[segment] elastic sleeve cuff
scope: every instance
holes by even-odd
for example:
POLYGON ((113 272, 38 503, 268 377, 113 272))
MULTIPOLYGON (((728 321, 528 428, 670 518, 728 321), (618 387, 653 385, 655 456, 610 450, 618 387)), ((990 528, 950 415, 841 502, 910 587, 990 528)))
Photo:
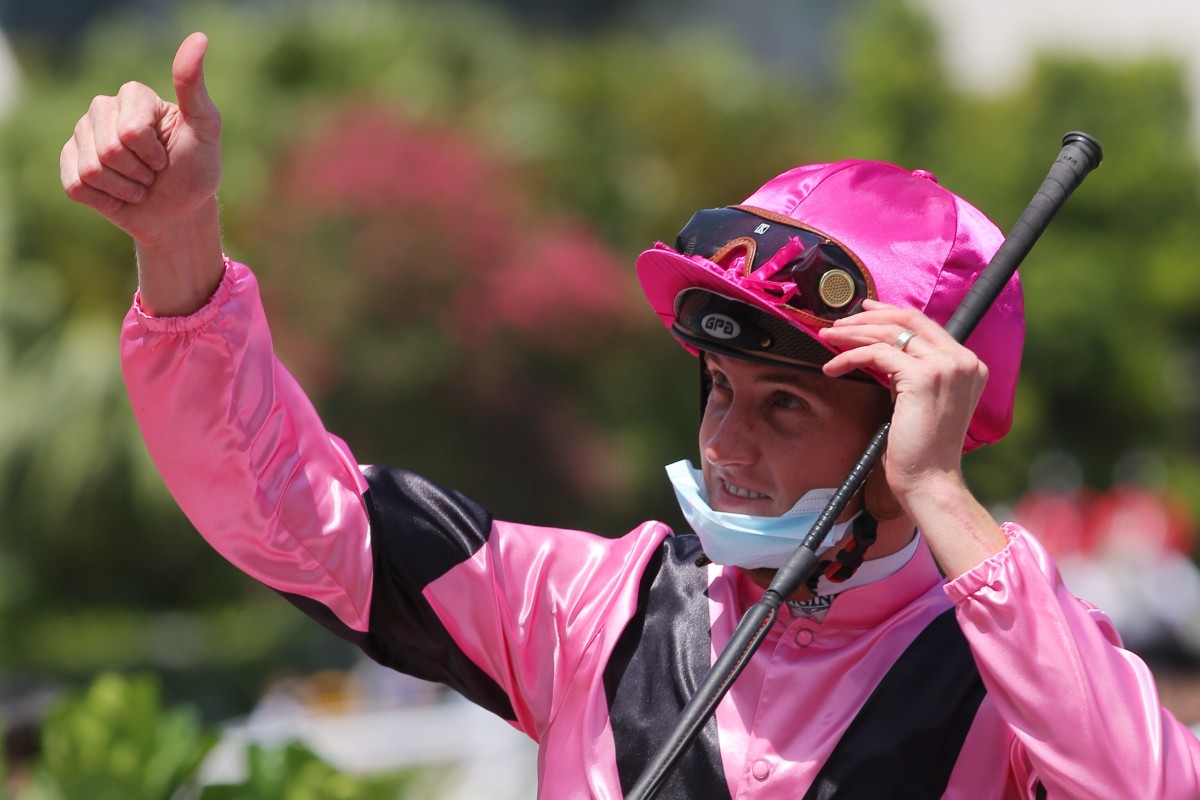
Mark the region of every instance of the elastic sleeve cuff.
POLYGON ((142 305, 140 290, 134 294, 132 316, 140 326, 149 331, 161 333, 188 333, 201 329, 218 316, 221 306, 234 293, 239 277, 249 269, 225 256, 223 276, 217 288, 206 304, 188 316, 156 316, 145 311, 142 305))
POLYGON ((1015 549, 1025 544, 1030 537, 1021 527, 1011 523, 1004 523, 1001 527, 1007 538, 1006 547, 955 579, 946 583, 944 589, 950 600, 957 604, 983 590, 998 591, 1004 575, 1010 572, 1012 563, 1016 556, 1015 549))

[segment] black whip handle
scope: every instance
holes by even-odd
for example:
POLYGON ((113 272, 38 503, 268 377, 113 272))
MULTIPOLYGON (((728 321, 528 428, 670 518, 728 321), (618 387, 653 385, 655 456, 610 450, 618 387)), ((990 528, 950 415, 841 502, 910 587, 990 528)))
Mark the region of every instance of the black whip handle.
POLYGON ((1016 222, 1002 244, 944 327, 959 343, 966 340, 1067 199, 1091 171, 1102 161, 1102 149, 1095 139, 1083 132, 1071 132, 1064 136, 1062 149, 1037 192, 1016 222))

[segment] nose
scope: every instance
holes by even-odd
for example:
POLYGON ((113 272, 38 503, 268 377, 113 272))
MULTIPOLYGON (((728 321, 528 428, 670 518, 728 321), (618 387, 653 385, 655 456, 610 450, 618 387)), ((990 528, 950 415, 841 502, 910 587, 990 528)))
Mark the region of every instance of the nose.
POLYGON ((702 456, 708 463, 719 466, 743 465, 753 463, 757 457, 756 431, 757 427, 749 412, 735 401, 730 407, 719 413, 706 413, 701 429, 702 437, 701 444, 702 456))

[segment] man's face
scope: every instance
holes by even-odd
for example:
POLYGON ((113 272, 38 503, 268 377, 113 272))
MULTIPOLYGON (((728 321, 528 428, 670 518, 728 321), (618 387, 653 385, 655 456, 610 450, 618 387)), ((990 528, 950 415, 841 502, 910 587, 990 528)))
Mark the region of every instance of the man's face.
POLYGON ((811 489, 838 487, 890 410, 888 395, 882 387, 872 383, 828 378, 822 374, 748 362, 714 354, 703 354, 713 381, 701 423, 699 440, 702 470, 709 495, 709 504, 714 510, 775 517, 789 510, 801 496, 811 489))

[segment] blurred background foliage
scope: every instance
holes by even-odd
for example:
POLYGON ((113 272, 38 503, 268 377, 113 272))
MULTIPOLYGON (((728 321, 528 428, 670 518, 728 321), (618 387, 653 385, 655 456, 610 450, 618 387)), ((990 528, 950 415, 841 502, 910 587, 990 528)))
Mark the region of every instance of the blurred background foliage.
POLYGON ((660 328, 637 289, 631 265, 640 248, 673 236, 695 209, 737 202, 770 176, 798 163, 847 157, 877 158, 930 170, 1008 229, 1041 181, 1067 130, 1086 130, 1103 142, 1106 159, 1025 262, 1028 342, 1014 429, 1006 441, 968 457, 971 485, 991 505, 1011 503, 1029 486, 1029 467, 1047 452, 1073 453, 1086 484, 1105 488, 1126 453, 1150 452, 1194 514, 1200 493, 1199 388, 1200 294, 1197 165, 1180 69, 1166 60, 1117 66, 1048 55, 1022 84, 1000 96, 980 97, 957 91, 942 65, 930 20, 897 0, 850 3, 842 18, 822 17, 820 70, 760 59, 734 37, 695 22, 647 34, 631 24, 573 36, 521 23, 492 7, 357 0, 305 3, 182 4, 168 17, 112 14, 78 35, 67 58, 37 42, 16 40, 27 82, 20 102, 0 133, 0 671, 6 692, 47 680, 75 683, 106 669, 151 669, 210 718, 243 712, 271 674, 348 663, 343 646, 213 555, 170 501, 145 454, 124 398, 114 343, 135 283, 131 244, 98 217, 64 199, 54 170, 59 149, 92 97, 136 78, 169 95, 171 55, 190 29, 209 33, 208 85, 224 116, 225 172, 221 197, 227 250, 259 274, 281 357, 308 389, 330 428, 349 442, 362 462, 408 466, 468 493, 504 517, 620 534, 645 517, 680 522, 661 466, 695 451, 696 367, 660 328))
MULTIPOLYGON (((87 688, 68 692, 54 703, 43 725, 41 754, 29 764, 22 764, 8 791, 0 790, 0 796, 8 800, 384 800, 416 796, 411 789, 437 785, 413 770, 392 770, 369 776, 356 776, 339 771, 300 742, 250 746, 245 753, 245 776, 239 781, 202 785, 199 773, 203 761, 220 739, 218 729, 201 721, 191 708, 168 708, 155 677, 144 674, 131 677, 102 672, 87 688)), ((7 777, 0 759, 0 778, 7 777)))

